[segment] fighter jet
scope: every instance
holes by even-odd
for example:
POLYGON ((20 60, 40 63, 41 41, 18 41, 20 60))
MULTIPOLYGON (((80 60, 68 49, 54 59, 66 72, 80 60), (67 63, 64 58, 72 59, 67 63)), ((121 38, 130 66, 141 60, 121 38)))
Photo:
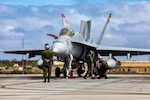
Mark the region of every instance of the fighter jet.
MULTIPOLYGON (((85 58, 89 50, 92 50, 95 55, 95 57, 99 54, 102 56, 106 56, 110 57, 107 60, 108 68, 109 70, 114 69, 119 66, 119 61, 114 57, 117 56, 127 56, 128 59, 135 55, 145 55, 150 54, 150 49, 132 48, 120 47, 102 46, 100 45, 104 34, 111 17, 112 16, 110 12, 103 29, 97 41, 92 43, 88 42, 88 41, 90 37, 91 24, 91 20, 85 21, 81 20, 80 28, 80 32, 74 32, 73 30, 68 23, 64 15, 65 14, 62 14, 62 18, 63 26, 64 26, 60 31, 59 37, 53 34, 47 34, 47 35, 52 37, 55 39, 51 48, 51 49, 58 60, 65 62, 64 65, 64 67, 62 69, 58 68, 56 68, 55 74, 58 78, 62 72, 63 73, 65 78, 68 74, 67 66, 72 67, 71 69, 77 67, 77 72, 79 76, 82 74, 82 69, 83 63, 85 60, 85 58), (74 65, 70 65, 72 64, 73 61, 74 63, 74 65), (68 59, 69 57, 69 61, 68 59)), ((24 54, 29 55, 27 56, 32 57, 36 55, 41 55, 41 54, 44 49, 36 49, 38 50, 32 49, 21 49, 19 50, 10 50, 4 51, 5 53, 24 54)), ((41 64, 41 60, 38 61, 38 66, 42 65, 41 64)))

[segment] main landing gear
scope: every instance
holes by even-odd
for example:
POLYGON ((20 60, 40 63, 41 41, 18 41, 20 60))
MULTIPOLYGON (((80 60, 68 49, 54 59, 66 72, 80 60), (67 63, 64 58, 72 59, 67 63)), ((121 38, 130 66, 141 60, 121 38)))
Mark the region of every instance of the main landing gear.
POLYGON ((83 63, 73 62, 72 68, 69 74, 69 77, 67 76, 67 72, 66 65, 65 63, 62 69, 60 67, 56 67, 55 72, 55 77, 60 77, 61 75, 62 73, 63 75, 63 77, 66 78, 68 77, 69 78, 75 78, 73 75, 73 70, 76 70, 77 72, 78 77, 82 77, 82 75, 84 72, 83 68, 84 64, 83 63))

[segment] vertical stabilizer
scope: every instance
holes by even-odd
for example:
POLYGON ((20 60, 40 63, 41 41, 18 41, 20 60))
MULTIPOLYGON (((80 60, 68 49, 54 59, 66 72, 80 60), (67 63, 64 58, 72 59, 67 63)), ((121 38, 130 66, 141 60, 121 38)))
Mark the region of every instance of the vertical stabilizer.
POLYGON ((83 21, 82 19, 80 27, 80 32, 83 36, 86 41, 90 38, 90 34, 91 24, 91 20, 89 21, 83 21))
POLYGON ((64 14, 62 12, 61 16, 62 14, 62 22, 64 27, 69 27, 69 26, 68 22, 67 22, 64 14))
POLYGON ((109 22, 111 17, 111 13, 110 13, 108 18, 107 19, 107 20, 101 33, 99 38, 98 39, 98 40, 96 44, 99 45, 100 45, 101 42, 105 31, 107 26, 109 22))

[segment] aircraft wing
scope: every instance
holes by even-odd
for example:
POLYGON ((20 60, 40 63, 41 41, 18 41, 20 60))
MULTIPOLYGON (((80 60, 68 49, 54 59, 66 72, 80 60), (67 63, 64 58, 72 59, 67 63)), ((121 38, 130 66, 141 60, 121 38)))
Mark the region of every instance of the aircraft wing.
POLYGON ((99 54, 100 52, 100 55, 104 56, 108 56, 110 52, 111 53, 112 53, 113 56, 126 56, 129 52, 130 54, 131 55, 146 55, 150 54, 150 49, 145 49, 137 48, 133 48, 119 47, 104 46, 98 46, 96 49, 99 54))
POLYGON ((29 54, 30 58, 32 56, 38 55, 42 55, 41 54, 44 49, 20 49, 16 50, 6 50, 2 52, 6 53, 19 54, 29 54))
POLYGON ((92 44, 84 41, 85 42, 81 41, 73 41, 72 39, 72 43, 80 44, 80 45, 89 47, 90 48, 96 48, 97 45, 96 44, 92 44))
POLYGON ((87 42, 76 41, 72 41, 72 43, 76 43, 81 45, 86 46, 90 48, 96 48, 96 50, 99 54, 100 53, 101 56, 109 56, 109 53, 112 53, 113 56, 127 56, 128 53, 130 53, 130 55, 146 55, 150 54, 150 49, 135 48, 120 47, 105 46, 98 46, 98 48, 96 44, 92 44, 87 42))

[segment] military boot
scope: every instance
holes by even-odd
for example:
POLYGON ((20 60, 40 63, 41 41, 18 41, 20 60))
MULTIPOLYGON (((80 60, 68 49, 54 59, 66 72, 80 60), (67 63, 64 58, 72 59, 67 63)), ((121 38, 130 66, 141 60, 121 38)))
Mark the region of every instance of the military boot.
POLYGON ((45 77, 43 82, 45 83, 46 82, 46 78, 45 77))
POLYGON ((50 82, 50 78, 48 78, 48 82, 50 82))
POLYGON ((86 79, 88 79, 86 77, 88 76, 84 75, 83 78, 86 79))

